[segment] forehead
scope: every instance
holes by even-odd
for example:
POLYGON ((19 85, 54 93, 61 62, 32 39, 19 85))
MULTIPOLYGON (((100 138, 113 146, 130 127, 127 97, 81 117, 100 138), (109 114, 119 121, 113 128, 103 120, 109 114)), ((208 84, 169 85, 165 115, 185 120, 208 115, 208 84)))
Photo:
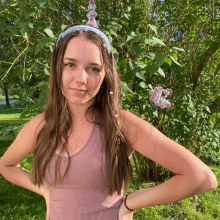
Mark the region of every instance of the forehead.
POLYGON ((82 38, 76 37, 72 39, 71 39, 68 44, 64 55, 64 59, 68 57, 68 58, 72 58, 77 60, 80 62, 92 62, 97 63, 101 65, 102 63, 102 58, 100 49, 91 41, 86 40, 82 38))

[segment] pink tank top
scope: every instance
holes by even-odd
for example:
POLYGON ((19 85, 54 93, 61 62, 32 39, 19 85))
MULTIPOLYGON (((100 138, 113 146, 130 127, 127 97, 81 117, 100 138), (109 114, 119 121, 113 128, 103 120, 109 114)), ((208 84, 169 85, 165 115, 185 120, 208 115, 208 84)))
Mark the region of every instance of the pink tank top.
MULTIPOLYGON (((55 181, 55 164, 58 156, 55 151, 46 168, 44 181, 49 186, 50 210, 50 220, 116 220, 118 215, 119 209, 123 201, 123 192, 124 188, 123 187, 119 196, 116 191, 113 196, 109 196, 108 193, 109 182, 105 174, 105 164, 103 161, 105 160, 104 147, 104 139, 99 126, 94 123, 93 129, 87 142, 78 152, 70 156, 70 164, 63 183, 60 185, 58 180, 56 188, 54 185, 55 181)), ((62 156, 60 167, 61 168, 60 172, 62 177, 66 169, 68 162, 68 156, 62 156)))

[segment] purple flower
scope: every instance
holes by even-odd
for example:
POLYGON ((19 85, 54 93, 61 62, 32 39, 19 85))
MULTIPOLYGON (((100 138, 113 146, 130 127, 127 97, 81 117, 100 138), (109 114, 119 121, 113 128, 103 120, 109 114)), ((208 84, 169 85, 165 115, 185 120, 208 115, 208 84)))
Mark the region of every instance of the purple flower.
POLYGON ((95 0, 90 0, 89 2, 90 4, 94 4, 95 2, 95 0))
POLYGON ((149 92, 150 96, 150 101, 155 103, 154 104, 154 105, 159 107, 163 109, 164 108, 169 108, 171 105, 171 103, 167 100, 166 99, 169 94, 172 93, 172 89, 169 88, 165 90, 166 89, 162 89, 164 88, 160 86, 159 87, 155 87, 154 90, 149 92), (161 97, 162 95, 163 92, 165 95, 165 97, 161 97))
POLYGON ((87 13, 87 18, 89 19, 91 17, 96 17, 98 15, 96 11, 89 11, 91 12, 87 13))

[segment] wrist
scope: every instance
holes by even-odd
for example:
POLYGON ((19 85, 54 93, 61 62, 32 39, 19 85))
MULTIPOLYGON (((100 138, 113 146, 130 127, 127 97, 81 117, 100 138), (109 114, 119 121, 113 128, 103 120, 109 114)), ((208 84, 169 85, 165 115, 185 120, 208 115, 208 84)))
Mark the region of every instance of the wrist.
POLYGON ((133 210, 127 206, 127 202, 128 196, 130 194, 127 194, 124 201, 124 205, 128 211, 129 209, 130 212, 134 212, 136 210, 133 210))
POLYGON ((129 214, 130 213, 134 213, 134 211, 129 211, 132 210, 129 206, 128 203, 129 196, 128 195, 130 194, 127 195, 123 197, 123 201, 121 207, 121 213, 123 213, 123 215, 129 214), (125 202, 125 198, 126 200, 126 205, 125 202), (127 205, 128 208, 126 208, 127 205))

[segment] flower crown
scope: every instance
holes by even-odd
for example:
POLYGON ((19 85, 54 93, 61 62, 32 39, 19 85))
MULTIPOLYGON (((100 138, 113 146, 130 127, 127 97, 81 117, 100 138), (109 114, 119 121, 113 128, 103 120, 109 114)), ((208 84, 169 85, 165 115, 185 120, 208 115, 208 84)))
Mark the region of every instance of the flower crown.
POLYGON ((81 25, 73 26, 68 28, 63 32, 59 35, 56 45, 56 47, 58 47, 59 42, 68 35, 75 32, 76 31, 82 30, 83 31, 91 31, 95 33, 102 38, 105 44, 103 45, 107 47, 109 55, 111 51, 111 47, 110 42, 108 38, 102 31, 98 30, 99 21, 98 23, 95 18, 98 15, 96 11, 95 12, 96 7, 95 0, 91 0, 89 1, 89 5, 88 9, 91 11, 87 14, 88 22, 87 21, 86 25, 81 25))

